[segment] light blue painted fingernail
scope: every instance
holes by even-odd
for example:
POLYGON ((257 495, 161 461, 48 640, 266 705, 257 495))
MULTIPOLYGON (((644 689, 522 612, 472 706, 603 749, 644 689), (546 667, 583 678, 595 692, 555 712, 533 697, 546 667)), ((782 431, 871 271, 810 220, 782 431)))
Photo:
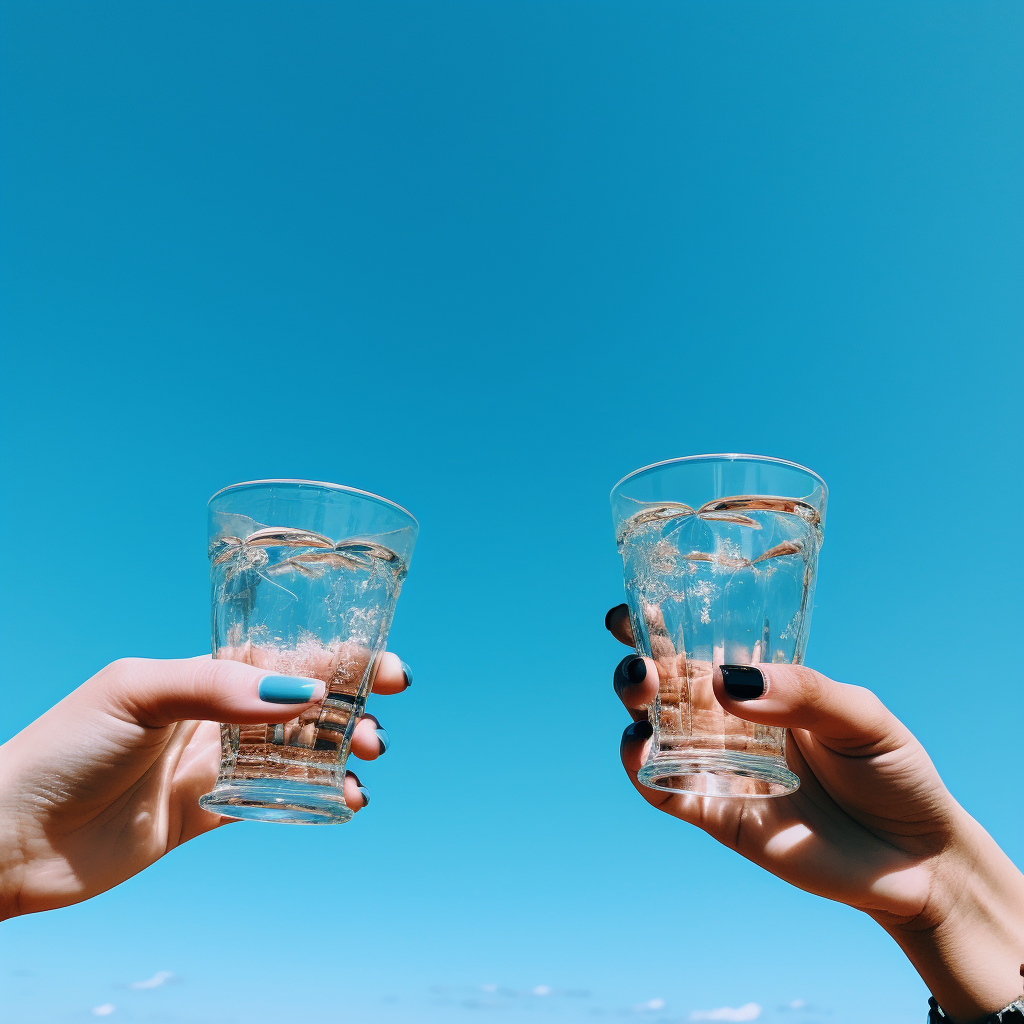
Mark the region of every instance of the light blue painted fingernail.
POLYGON ((363 798, 363 808, 367 807, 370 801, 370 796, 369 792, 365 787, 360 785, 358 788, 363 798))
POLYGON ((390 739, 386 729, 378 725, 375 730, 380 746, 379 754, 383 755, 387 751, 390 745, 390 739))
POLYGON ((300 704, 309 702, 313 699, 317 681, 304 678, 281 675, 268 675, 261 679, 258 686, 258 695, 262 701, 275 704, 300 704))
POLYGON ((403 661, 402 660, 401 665, 406 681, 406 688, 410 687, 413 682, 413 674, 411 669, 408 664, 403 661))

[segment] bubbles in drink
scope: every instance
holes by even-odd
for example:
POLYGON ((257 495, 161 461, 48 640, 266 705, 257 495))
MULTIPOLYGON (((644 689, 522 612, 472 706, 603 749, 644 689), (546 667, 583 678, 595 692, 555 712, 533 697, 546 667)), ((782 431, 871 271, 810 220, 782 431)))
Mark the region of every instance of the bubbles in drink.
POLYGON ((315 532, 284 527, 262 527, 241 516, 224 516, 223 530, 211 542, 214 657, 234 659, 279 673, 323 679, 328 688, 323 702, 282 725, 222 725, 224 756, 220 780, 283 778, 338 786, 356 720, 362 713, 378 655, 382 650, 406 568, 397 553, 372 538, 336 541, 315 532))
POLYGON ((632 627, 639 649, 657 661, 660 681, 659 701, 652 715, 661 751, 718 749, 780 756, 784 751, 784 730, 746 722, 726 713, 713 697, 712 669, 719 664, 802 663, 810 623, 817 558, 821 541, 820 516, 815 508, 795 499, 756 495, 739 495, 714 500, 696 509, 676 502, 647 505, 622 525, 618 538, 630 599, 632 627))

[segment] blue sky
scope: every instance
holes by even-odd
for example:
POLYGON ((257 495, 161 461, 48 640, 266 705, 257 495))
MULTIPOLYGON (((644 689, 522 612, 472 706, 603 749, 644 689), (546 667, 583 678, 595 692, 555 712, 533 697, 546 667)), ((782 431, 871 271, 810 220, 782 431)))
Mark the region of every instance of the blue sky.
POLYGON ((422 531, 389 645, 416 670, 410 692, 370 705, 392 733, 391 752, 361 773, 374 803, 350 825, 320 830, 238 824, 196 840, 113 892, 76 907, 7 923, 0 933, 0 1020, 36 1024, 97 1020, 237 1024, 303 1017, 370 1024, 617 1019, 684 1022, 692 1013, 756 1003, 766 1024, 919 1021, 927 993, 892 942, 858 913, 794 890, 638 799, 616 760, 623 715, 609 684, 620 650, 601 624, 622 593, 606 495, 623 473, 662 458, 719 450, 773 454, 809 465, 828 481, 831 500, 807 661, 837 678, 873 687, 925 742, 950 788, 1020 864, 1021 546, 1022 7, 1017 3, 454 2, 4 3, 0 8, 0 100, 4 371, 1 377, 3 736, 12 734, 107 662, 123 655, 174 657, 208 650, 205 500, 225 483, 274 475, 332 480, 386 494, 418 515, 422 531))

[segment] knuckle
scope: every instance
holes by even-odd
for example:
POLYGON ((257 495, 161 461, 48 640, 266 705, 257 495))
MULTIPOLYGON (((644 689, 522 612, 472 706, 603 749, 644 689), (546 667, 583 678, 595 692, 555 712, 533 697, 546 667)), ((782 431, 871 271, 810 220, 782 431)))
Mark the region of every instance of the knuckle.
POLYGON ((793 673, 793 689, 797 704, 812 709, 819 707, 822 701, 826 687, 827 680, 814 670, 801 666, 794 666, 793 673))
POLYGON ((895 733, 904 727, 886 706, 876 693, 868 688, 857 685, 849 685, 849 690, 863 711, 864 718, 874 723, 879 730, 883 730, 888 733, 895 733))
POLYGON ((138 721, 145 725, 147 699, 150 687, 148 673, 151 663, 149 659, 126 657, 114 661, 101 670, 93 679, 98 684, 97 693, 110 713, 127 721, 138 721))
POLYGON ((855 696, 863 703, 865 707, 877 711, 886 711, 885 707, 875 693, 866 687, 854 684, 847 684, 851 696, 855 696))
POLYGON ((110 663, 104 670, 104 675, 108 674, 118 680, 130 679, 137 676, 145 662, 145 659, 130 657, 124 657, 116 660, 110 663))
MULTIPOLYGON (((194 700, 206 703, 212 698, 217 689, 217 672, 208 670, 205 665, 201 666, 197 665, 190 665, 186 671, 184 680, 189 696, 194 700)), ((212 662, 207 664, 212 666, 212 662)))
POLYGON ((129 706, 134 702, 138 694, 145 689, 150 660, 136 657, 124 657, 110 663, 95 676, 94 680, 117 706, 129 706))
POLYGON ((215 660, 196 660, 188 663, 187 683, 193 697, 197 700, 207 703, 215 702, 219 696, 230 690, 236 690, 250 672, 255 678, 264 673, 259 670, 230 660, 215 660))

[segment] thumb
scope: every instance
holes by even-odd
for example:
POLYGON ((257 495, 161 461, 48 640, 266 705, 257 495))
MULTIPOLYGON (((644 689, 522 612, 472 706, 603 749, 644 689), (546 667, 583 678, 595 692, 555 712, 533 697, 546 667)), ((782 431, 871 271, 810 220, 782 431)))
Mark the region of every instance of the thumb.
POLYGON ((216 660, 208 656, 179 660, 122 659, 106 667, 82 688, 112 712, 147 727, 160 728, 179 721, 198 719, 237 724, 269 724, 287 722, 324 697, 326 686, 324 680, 278 674, 232 660, 216 660))
POLYGON ((866 688, 837 682, 803 665, 762 664, 755 666, 715 666, 713 683, 716 699, 731 715, 759 724, 807 730, 829 749, 848 754, 873 754, 897 747, 911 737, 908 729, 885 707, 876 695, 866 688))

